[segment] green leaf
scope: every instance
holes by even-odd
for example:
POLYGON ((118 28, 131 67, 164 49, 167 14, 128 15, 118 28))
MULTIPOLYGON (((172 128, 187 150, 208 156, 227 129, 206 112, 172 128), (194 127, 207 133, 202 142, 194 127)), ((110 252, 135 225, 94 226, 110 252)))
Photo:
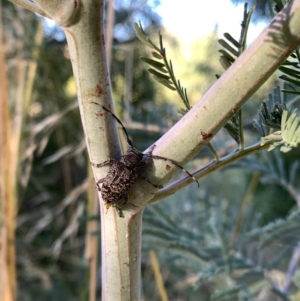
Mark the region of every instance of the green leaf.
POLYGON ((293 211, 287 218, 283 219, 278 219, 271 223, 270 223, 263 227, 259 228, 253 230, 247 234, 248 238, 252 240, 254 238, 259 238, 259 248, 263 248, 270 245, 275 242, 278 244, 280 242, 283 244, 289 243, 289 246, 293 246, 293 244, 297 244, 299 240, 300 220, 300 211, 293 211))
POLYGON ((240 55, 238 53, 238 51, 237 51, 224 40, 223 39, 219 39, 218 41, 221 46, 222 46, 232 54, 236 56, 240 55))
POLYGON ((178 110, 178 114, 182 116, 182 117, 187 113, 188 113, 189 110, 187 109, 181 108, 178 110))
POLYGON ((224 69, 225 70, 226 70, 230 67, 232 63, 229 61, 227 57, 223 56, 222 55, 219 59, 219 61, 221 65, 224 69))
POLYGON ((238 125, 235 120, 233 118, 227 122, 224 127, 232 138, 239 144, 240 142, 240 138, 238 125))
POLYGON ((146 63, 157 69, 161 72, 165 73, 169 72, 165 69, 165 64, 159 62, 154 60, 147 57, 142 57, 141 55, 140 60, 141 60, 146 63))
POLYGON ((235 58, 234 58, 226 51, 222 49, 220 49, 219 52, 228 59, 229 62, 233 63, 235 60, 235 58))
POLYGON ((291 94, 300 95, 300 91, 293 90, 283 89, 282 92, 291 94))
POLYGON ((228 33, 224 33, 224 37, 236 47, 239 49, 241 48, 241 44, 237 41, 228 33))
POLYGON ((300 144, 300 117, 296 113, 296 109, 289 117, 289 113, 287 110, 283 110, 281 121, 281 131, 275 132, 268 136, 261 138, 261 146, 268 142, 272 141, 272 144, 268 150, 272 150, 276 147, 281 145, 280 151, 285 153, 296 147, 300 144))
MULTIPOLYGON (((286 103, 283 97, 281 97, 280 88, 278 85, 274 90, 272 94, 269 94, 268 99, 263 100, 259 111, 259 119, 255 121, 255 126, 263 135, 261 136, 265 136, 270 133, 271 129, 277 131, 282 129, 282 116, 283 112, 286 108, 286 103)), ((261 140, 263 144, 268 141, 273 140, 274 137, 264 137, 266 138, 261 140)), ((276 144, 278 141, 276 138, 276 144)), ((281 140, 281 144, 283 143, 281 140)))
POLYGON ((278 68, 280 69, 279 70, 286 74, 296 78, 300 79, 300 72, 297 70, 289 68, 282 66, 278 68))
POLYGON ((152 51, 151 53, 154 58, 161 60, 163 59, 163 56, 159 53, 155 51, 152 51))
POLYGON ((237 284, 238 285, 233 285, 232 287, 228 287, 223 289, 217 290, 211 295, 211 300, 215 300, 213 301, 220 300, 236 300, 236 297, 235 297, 241 290, 241 286, 237 284))
POLYGON ((285 75, 282 75, 278 77, 283 80, 294 84, 299 87, 300 85, 300 81, 293 79, 285 75))
POLYGON ((154 79, 166 87, 174 91, 176 91, 176 89, 173 85, 173 83, 169 80, 163 79, 156 76, 153 76, 154 79))
POLYGON ((288 60, 287 60, 281 65, 286 66, 292 66, 296 68, 298 67, 298 62, 292 62, 288 60))
POLYGON ((134 25, 134 27, 135 33, 137 37, 141 42, 145 44, 149 47, 157 50, 158 49, 155 45, 144 32, 141 25, 135 22, 134 25))
POLYGON ((150 68, 149 70, 148 68, 148 72, 152 74, 161 79, 168 80, 170 79, 170 76, 163 74, 159 72, 154 69, 150 68))
POLYGON ((182 242, 171 242, 168 246, 169 251, 177 254, 186 258, 190 260, 193 260, 202 264, 212 259, 210 254, 207 252, 202 248, 197 248, 192 245, 188 243, 186 244, 182 242))
POLYGON ((297 147, 300 143, 300 117, 297 116, 296 111, 296 109, 288 118, 288 111, 284 109, 282 116, 282 125, 281 123, 282 131, 282 138, 285 144, 281 149, 281 151, 286 152, 293 148, 293 147, 297 147))

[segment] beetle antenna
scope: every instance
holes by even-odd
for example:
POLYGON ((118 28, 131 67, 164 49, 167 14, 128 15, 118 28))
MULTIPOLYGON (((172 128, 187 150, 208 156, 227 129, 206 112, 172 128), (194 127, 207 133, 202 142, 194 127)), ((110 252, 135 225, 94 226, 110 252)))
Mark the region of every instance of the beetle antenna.
POLYGON ((133 148, 133 144, 129 137, 128 133, 125 127, 119 118, 113 113, 108 109, 105 107, 95 102, 90 102, 92 103, 100 106, 107 112, 112 115, 121 126, 125 134, 127 142, 129 145, 129 146, 133 148))
POLYGON ((156 155, 149 154, 151 155, 148 156, 154 159, 158 159, 171 162, 173 164, 184 171, 197 183, 198 187, 200 187, 198 180, 189 172, 183 167, 180 165, 175 161, 169 158, 164 157, 156 155))

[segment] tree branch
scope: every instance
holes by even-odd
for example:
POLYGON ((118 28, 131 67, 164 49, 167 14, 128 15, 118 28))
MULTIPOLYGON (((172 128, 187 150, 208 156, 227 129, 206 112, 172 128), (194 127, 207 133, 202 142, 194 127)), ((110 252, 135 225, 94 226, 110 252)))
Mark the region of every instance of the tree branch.
POLYGON ((45 12, 48 15, 56 22, 62 27, 67 27, 76 24, 79 20, 80 16, 80 12, 82 12, 82 4, 80 0, 62 0, 64 1, 58 0, 35 0, 35 3, 41 7, 45 12))
POLYGON ((39 6, 32 2, 28 0, 7 0, 26 9, 35 13, 37 13, 43 16, 50 18, 45 12, 45 11, 40 8, 39 6))
MULTIPOLYGON (((96 102, 113 110, 112 103, 109 74, 107 67, 105 48, 105 39, 103 31, 103 15, 104 1, 94 0, 86 0, 82 2, 69 0, 59 1, 39 0, 35 1, 64 29, 68 43, 73 71, 75 79, 80 112, 89 156, 93 162, 101 162, 109 158, 120 159, 121 151, 116 122, 91 102, 96 102)), ((141 212, 134 215, 127 214, 125 218, 120 218, 114 209, 107 211, 102 201, 100 202, 101 218, 102 261, 102 300, 139 300, 140 292, 140 250, 141 228, 141 212)), ((110 166, 92 169, 96 179, 104 178, 110 166)), ((101 201, 101 192, 99 196, 101 201)))

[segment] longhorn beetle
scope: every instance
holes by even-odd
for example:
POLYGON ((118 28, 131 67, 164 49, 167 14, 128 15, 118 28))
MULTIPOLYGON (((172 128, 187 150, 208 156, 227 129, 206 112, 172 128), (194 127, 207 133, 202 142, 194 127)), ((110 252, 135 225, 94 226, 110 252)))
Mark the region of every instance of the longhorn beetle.
POLYGON ((99 168, 108 164, 111 165, 107 175, 103 178, 97 181, 96 184, 98 191, 101 191, 103 201, 104 201, 107 209, 112 206, 116 208, 120 217, 124 216, 122 215, 121 206, 125 205, 128 199, 128 191, 137 179, 139 176, 156 188, 163 188, 159 185, 155 185, 139 172, 148 163, 149 159, 158 159, 171 162, 174 165, 185 171, 188 175, 196 181, 199 188, 199 183, 196 178, 174 160, 168 158, 155 155, 152 154, 155 145, 152 146, 147 153, 143 153, 135 148, 134 147, 132 142, 125 127, 115 114, 105 107, 93 101, 92 103, 100 106, 115 119, 121 126, 125 134, 129 147, 126 153, 121 157, 119 161, 111 158, 101 163, 97 164, 91 162, 92 166, 99 168), (117 204, 123 197, 125 201, 122 205, 117 204), (102 187, 99 186, 102 182, 102 187))

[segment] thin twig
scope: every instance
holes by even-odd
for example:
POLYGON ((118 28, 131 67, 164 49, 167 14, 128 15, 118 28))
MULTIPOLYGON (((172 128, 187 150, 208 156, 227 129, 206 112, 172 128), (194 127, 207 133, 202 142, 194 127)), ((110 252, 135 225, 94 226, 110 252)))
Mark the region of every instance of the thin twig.
POLYGON ((218 153, 214 147, 213 146, 211 142, 210 141, 207 145, 215 157, 215 160, 216 162, 219 161, 220 158, 218 153))
POLYGON ((292 196, 297 204, 298 208, 299 210, 300 208, 300 194, 295 188, 295 187, 289 184, 281 182, 278 183, 292 196))
MULTIPOLYGON (((273 143, 269 142, 267 144, 261 145, 257 143, 245 149, 228 155, 222 158, 218 161, 214 160, 204 167, 193 173, 192 175, 198 180, 203 177, 206 176, 214 171, 218 170, 227 166, 241 159, 258 152, 262 150, 266 149, 273 143)), ((152 203, 169 196, 193 182, 193 179, 190 177, 185 177, 177 181, 160 190, 149 203, 152 203)))
POLYGON ((298 245, 294 248, 293 252, 289 265, 286 277, 286 280, 283 288, 282 291, 284 294, 288 295, 292 285, 294 275, 298 266, 298 265, 300 258, 300 242, 298 242, 298 245))
POLYGON ((242 107, 239 111, 239 130, 240 142, 240 146, 242 150, 245 148, 244 134, 243 125, 243 114, 242 107))

